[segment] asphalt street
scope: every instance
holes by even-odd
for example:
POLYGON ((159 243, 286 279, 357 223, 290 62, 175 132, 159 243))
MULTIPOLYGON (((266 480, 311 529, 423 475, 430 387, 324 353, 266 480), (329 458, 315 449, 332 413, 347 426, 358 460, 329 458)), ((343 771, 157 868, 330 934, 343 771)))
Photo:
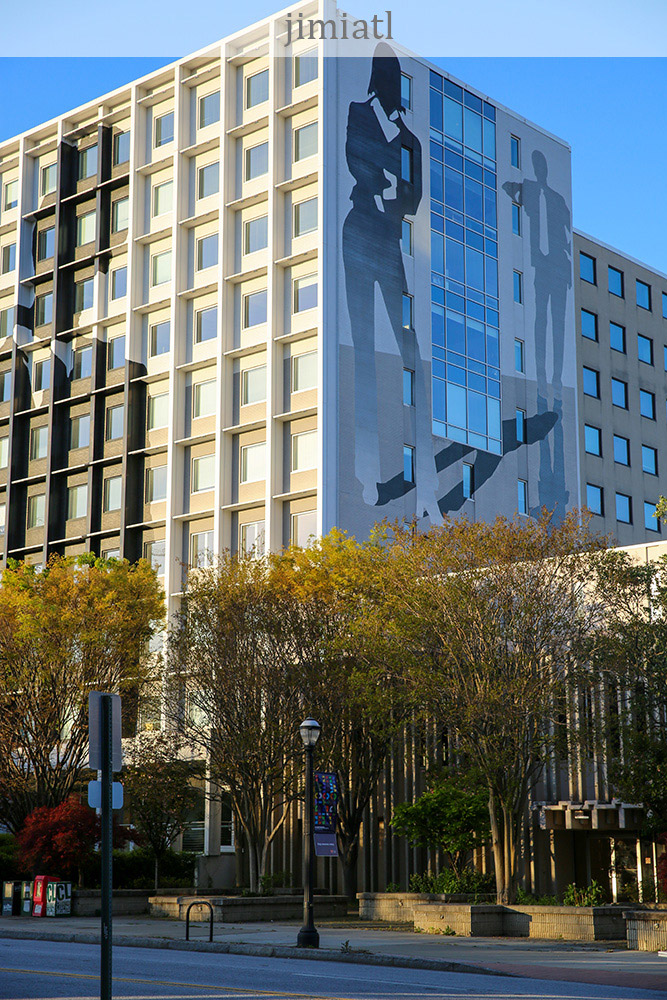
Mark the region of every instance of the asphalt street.
MULTIPOLYGON (((358 1000, 390 998, 448 1000, 452 998, 530 1000, 667 1000, 667 991, 566 982, 381 967, 347 966, 331 963, 217 954, 173 952, 149 949, 119 947, 114 949, 114 999, 119 1000, 252 1000, 258 997, 345 1000, 358 1000)), ((0 939, 0 1000, 96 1000, 99 996, 99 947, 95 945, 0 939)))

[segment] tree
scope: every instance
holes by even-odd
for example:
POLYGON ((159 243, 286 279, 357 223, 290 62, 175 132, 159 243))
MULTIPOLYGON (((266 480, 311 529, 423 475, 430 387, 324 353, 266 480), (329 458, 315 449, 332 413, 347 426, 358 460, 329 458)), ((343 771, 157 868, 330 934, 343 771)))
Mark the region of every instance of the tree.
POLYGON ((409 681, 410 647, 399 644, 386 600, 388 553, 384 529, 380 527, 364 544, 335 530, 303 550, 293 546, 274 562, 275 585, 287 591, 292 602, 293 643, 299 663, 305 711, 315 716, 323 728, 317 750, 320 766, 336 772, 340 793, 338 809, 338 839, 346 894, 353 900, 357 889, 357 870, 361 827, 368 804, 382 774, 394 740, 401 735, 414 707, 413 690, 409 681))
POLYGON ((539 518, 496 519, 493 525, 446 518, 442 527, 421 535, 413 531, 396 529, 395 588, 396 612, 409 636, 422 633, 424 656, 417 673, 431 713, 461 755, 480 771, 486 782, 498 902, 512 902, 516 891, 521 826, 530 792, 552 750, 556 723, 553 703, 564 682, 572 649, 599 626, 603 611, 590 583, 604 543, 590 533, 575 510, 557 524, 545 510, 539 518))
POLYGON ((134 567, 121 560, 100 561, 91 556, 74 560, 53 556, 41 574, 23 563, 9 563, 0 580, 0 820, 17 834, 29 814, 39 806, 53 807, 67 799, 79 781, 88 761, 88 695, 91 690, 134 691, 144 683, 149 673, 148 642, 164 616, 163 592, 151 567, 143 560, 134 567))
POLYGON ((94 810, 82 804, 76 795, 72 795, 55 807, 38 807, 28 816, 18 837, 20 862, 34 874, 43 873, 72 878, 77 872, 79 885, 83 883, 82 872, 92 863, 94 846, 99 837, 99 822, 94 810))
POLYGON ((197 803, 197 791, 191 779, 203 776, 203 763, 188 759, 182 739, 175 732, 160 731, 138 734, 127 751, 123 771, 123 782, 133 823, 150 847, 154 856, 154 884, 157 891, 159 879, 159 867, 177 836, 183 831, 189 814, 197 803))
POLYGON ((413 803, 402 803, 395 807, 391 824, 397 833, 406 837, 412 844, 444 851, 454 872, 459 875, 466 866, 471 852, 485 844, 490 832, 489 824, 488 793, 486 783, 477 772, 445 769, 434 776, 428 789, 413 803))
POLYGON ((188 743, 208 762, 213 779, 230 794, 236 818, 244 832, 249 849, 250 888, 256 892, 266 867, 268 848, 285 821, 296 791, 293 773, 302 703, 298 658, 292 639, 293 602, 278 594, 272 585, 269 560, 225 556, 216 565, 189 573, 183 607, 170 636, 170 720, 184 731, 188 743))

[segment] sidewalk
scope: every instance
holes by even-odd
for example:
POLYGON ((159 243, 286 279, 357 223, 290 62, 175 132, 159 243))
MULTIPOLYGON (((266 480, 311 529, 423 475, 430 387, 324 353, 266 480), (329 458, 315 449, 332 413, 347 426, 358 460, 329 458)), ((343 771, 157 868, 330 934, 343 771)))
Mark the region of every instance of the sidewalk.
MULTIPOLYGON (((185 943, 185 922, 144 917, 116 917, 113 924, 114 942, 120 946, 175 948, 202 951, 212 950, 269 957, 320 958, 324 960, 439 969, 443 971, 482 972, 555 980, 660 990, 667 996, 667 959, 646 952, 628 952, 620 942, 583 943, 501 938, 459 938, 415 933, 400 927, 361 922, 355 918, 320 922, 320 952, 296 949, 297 923, 214 924, 214 944, 208 944, 208 923, 191 923, 190 942, 185 943)), ((97 943, 99 939, 99 918, 26 919, 0 917, 0 937, 10 938, 76 941, 80 943, 97 943)))

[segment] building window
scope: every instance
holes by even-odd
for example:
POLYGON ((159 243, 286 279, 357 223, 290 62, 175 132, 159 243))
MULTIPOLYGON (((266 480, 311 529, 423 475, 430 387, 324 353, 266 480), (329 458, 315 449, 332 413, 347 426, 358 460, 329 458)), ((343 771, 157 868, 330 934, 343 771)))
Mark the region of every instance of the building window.
POLYGON ((35 363, 34 370, 33 391, 43 391, 49 389, 50 385, 51 362, 49 358, 35 363))
POLYGON ((265 475, 266 457, 266 448, 265 441, 248 445, 241 447, 240 476, 240 483, 257 482, 264 479, 265 475))
POLYGON ((407 406, 414 406, 414 371, 403 368, 403 404, 407 406))
POLYGON ((265 401, 266 397, 266 365, 261 365, 253 368, 246 369, 241 372, 241 401, 242 405, 249 405, 265 401))
POLYGON ((291 443, 291 472, 299 472, 317 468, 317 431, 313 430, 300 433, 292 434, 291 443))
POLYGON ((36 296, 35 303, 35 326, 40 326, 48 324, 52 322, 53 314, 53 293, 49 292, 44 294, 36 296))
POLYGON ((114 135, 113 140, 113 164, 116 165, 129 161, 130 155, 130 131, 125 132, 119 132, 114 135))
POLYGON ((616 517, 617 521, 630 524, 632 521, 631 500, 630 496, 620 493, 616 493, 615 497, 616 507, 616 517))
POLYGON ((581 332, 584 337, 591 340, 598 341, 597 314, 581 308, 581 332))
POLYGON ((151 282, 152 286, 157 286, 169 282, 171 278, 171 251, 169 250, 154 255, 151 259, 151 282))
POLYGON ((121 439, 123 437, 124 423, 124 404, 113 406, 109 406, 106 411, 105 430, 105 439, 109 441, 121 439))
POLYGON ((160 539, 144 543, 144 548, 143 557, 149 564, 158 577, 164 576, 166 561, 166 539, 160 539))
POLYGON ((43 197, 55 192, 57 183, 57 163, 52 163, 41 168, 41 183, 40 187, 41 191, 41 196, 43 197))
POLYGON ((415 483, 415 451, 414 447, 407 445, 403 445, 403 480, 407 483, 415 483))
POLYGON ((585 424, 584 429, 584 433, 585 449, 586 453, 597 456, 601 456, 601 429, 594 426, 585 424))
POLYGON ((513 274, 513 294, 514 302, 521 304, 523 301, 523 277, 522 272, 514 271, 513 274))
POLYGON ((268 141, 245 149, 245 180, 249 181, 265 174, 268 172, 268 141))
POLYGON ((629 439, 619 435, 613 435, 613 446, 614 460, 616 463, 628 466, 630 465, 629 446, 629 439))
POLYGON ((611 380, 611 392, 613 405, 626 409, 628 405, 627 400, 627 384, 621 380, 613 378, 611 380))
POLYGON ((216 339, 217 335, 217 306, 213 306, 208 308, 197 311, 195 317, 195 342, 200 343, 216 339))
POLYGON ((38 233, 37 252, 38 262, 53 257, 55 253, 55 227, 51 227, 42 230, 38 233))
POLYGON ((638 279, 636 279, 636 303, 638 307, 648 310, 651 310, 651 289, 649 285, 638 279))
POLYGON ((410 147, 401 146, 401 179, 412 184, 413 178, 413 151, 410 147))
POLYGON ((149 355, 152 357, 168 353, 170 348, 170 321, 167 320, 150 326, 149 335, 149 355))
POLYGON ((624 279, 623 272, 609 265, 608 270, 608 289, 610 293, 622 298, 624 295, 624 279))
POLYGON ((155 119, 154 142, 154 147, 160 147, 174 140, 174 112, 169 112, 160 116, 155 119))
POLYGON ((515 339, 514 344, 515 371, 519 373, 525 373, 525 361, 524 342, 519 339, 515 339))
POLYGON ((111 276, 111 299, 116 300, 125 297, 127 293, 127 267, 123 266, 112 271, 111 276))
POLYGON ((70 520, 81 518, 86 516, 88 507, 88 494, 87 485, 83 484, 74 486, 68 488, 67 513, 67 519, 70 520))
POLYGON ((218 261, 218 234, 214 233, 203 237, 197 240, 197 270, 200 271, 217 265, 218 261))
POLYGON ((72 356, 72 379, 75 380, 83 378, 88 378, 92 376, 92 346, 84 346, 74 350, 72 356))
POLYGON ((108 342, 107 349, 107 366, 108 370, 118 369, 124 367, 125 363, 125 335, 112 337, 108 342))
POLYGON ((30 435, 30 460, 38 460, 46 458, 48 445, 48 425, 43 425, 38 427, 32 427, 30 435))
POLYGON ((474 492, 474 466, 471 464, 463 463, 463 476, 462 478, 463 494, 464 499, 472 499, 474 492))
POLYGON ((153 395, 149 395, 147 401, 147 430, 162 428, 168 427, 169 405, 169 394, 166 392, 153 395))
POLYGON ((246 108, 250 109, 267 101, 269 96, 269 70, 265 69, 246 78, 245 84, 245 94, 246 108))
POLYGON ((294 57, 294 87, 298 87, 303 85, 316 79, 318 75, 318 65, 317 48, 311 48, 294 57))
POLYGON ((96 144, 83 150, 79 150, 78 157, 78 179, 83 180, 88 179, 97 174, 98 148, 96 144))
POLYGON ((15 269, 16 263, 16 243, 6 244, 2 249, 1 260, 1 273, 6 274, 11 272, 15 269))
MULTIPOLYGON (((14 328, 15 311, 13 306, 5 309, 0 310, 0 339, 5 338, 12 335, 14 328)), ((2 373, 0 373, 0 382, 2 379, 2 373)), ((2 399, 0 395, 0 403, 2 399)))
POLYGON ((74 288, 74 311, 77 313, 92 308, 94 303, 94 280, 92 277, 75 283, 74 288))
POLYGON ((247 328, 266 323, 267 319, 267 291, 264 289, 259 291, 249 293, 243 296, 243 327, 247 328))
POLYGON ((215 414, 216 408, 216 383, 214 379, 193 384, 193 418, 198 418, 208 416, 215 414))
POLYGON ((586 487, 586 493, 587 499, 586 504, 589 510, 593 513, 602 516, 603 514, 603 491, 601 487, 589 483, 586 487))
POLYGON ((2 502, 0 505, 0 537, 4 536, 6 527, 6 503, 2 502))
POLYGON ((649 365, 653 365, 653 340, 643 335, 638 334, 638 357, 639 361, 649 365))
POLYGON ((657 450, 653 447, 645 445, 642 445, 642 468, 645 473, 653 475, 658 475, 657 464, 657 450))
POLYGON ((192 463, 192 493, 203 492, 213 490, 215 485, 215 455, 212 454, 193 458, 192 463))
POLYGON ((291 392, 299 392, 312 389, 317 387, 318 372, 317 371, 317 351, 313 351, 294 355, 291 360, 291 392))
POLYGON ((199 100, 199 127, 203 128, 220 121, 220 91, 215 92, 202 96, 199 100))
POLYGON ((318 221, 317 217, 318 211, 318 206, 317 197, 305 200, 294 205, 294 234, 295 238, 317 230, 318 221))
POLYGON ((515 203, 512 203, 512 230, 514 234, 520 236, 521 234, 521 206, 515 203))
POLYGON ((0 403, 5 403, 9 401, 11 397, 12 382, 11 371, 0 372, 0 403))
POLYGON ((412 110, 412 78, 408 75, 404 73, 401 73, 401 104, 404 110, 412 110))
POLYGON ((413 329, 413 300, 412 296, 406 293, 403 293, 402 298, 402 324, 404 329, 413 329))
POLYGON ((657 511, 656 504, 645 501, 644 504, 644 518, 645 528, 650 531, 659 532, 660 530, 660 522, 656 515, 657 511))
POLYGON ((293 284, 293 307, 294 313, 305 311, 316 307, 318 302, 318 287, 317 274, 312 274, 295 278, 293 284))
POLYGON ((413 224, 408 220, 404 218, 402 221, 402 229, 401 244, 403 253, 410 256, 413 256, 413 224))
POLYGON ((126 197, 118 199, 112 203, 112 224, 111 229, 113 234, 126 230, 129 222, 129 198, 126 197))
POLYGON ((75 450, 79 448, 88 448, 90 444, 90 414, 82 414, 71 418, 70 425, 70 449, 75 450))
POLYGON ((519 514, 528 515, 528 483, 520 478, 517 482, 517 509, 519 514))
POLYGON ((2 437, 0 440, 0 468, 7 468, 9 457, 9 437, 2 437))
POLYGON ((516 438, 518 443, 526 443, 526 411, 517 407, 515 418, 516 438))
POLYGON ((244 223, 244 234, 243 245, 245 254, 253 253, 268 247, 268 216, 264 215, 257 218, 251 219, 244 223))
POLYGON ((190 565, 194 568, 200 568, 211 564, 214 548, 214 534, 212 530, 198 532, 190 534, 190 565))
POLYGON ((640 412, 642 416, 652 420, 655 420, 655 398, 654 394, 648 391, 640 389, 639 393, 640 403, 640 412))
POLYGON ((145 502, 148 503, 157 502, 166 500, 167 494, 167 465, 146 469, 145 502))
POLYGON ((663 318, 667 319, 667 292, 662 292, 662 314, 663 318))
POLYGON ((316 154, 318 150, 318 123, 315 121, 294 130, 294 161, 297 162, 316 154))
POLYGON ((46 498, 45 494, 32 495, 28 498, 27 517, 27 526, 29 529, 45 526, 45 518, 46 498))
POLYGON ((4 186, 4 194, 3 205, 5 210, 10 210, 18 206, 18 180, 13 180, 7 182, 4 186))
POLYGON ((77 247, 94 242, 96 233, 96 212, 92 211, 77 217, 76 243, 77 247))
POLYGON ((107 513, 113 511, 120 510, 121 506, 122 492, 122 476, 115 476, 104 479, 103 490, 103 512, 107 513))
POLYGON ((303 548, 308 546, 317 533, 317 514, 315 510, 296 513, 291 515, 290 524, 290 539, 292 544, 303 548))
POLYGON ((152 214, 155 217, 171 212, 173 207, 173 181, 170 180, 157 184, 153 187, 152 214))
POLYGON ((265 547, 265 520, 258 521, 244 524, 240 526, 239 537, 239 548, 243 556, 250 558, 260 558, 264 555, 265 547))
POLYGON ((612 349, 622 353, 626 353, 626 343, 625 328, 617 323, 610 322, 610 345, 612 349))
POLYGON ((595 258, 583 252, 580 252, 580 279, 594 285, 596 284, 596 262, 595 258))
POLYGON ((208 197, 219 192, 219 162, 214 162, 203 166, 198 170, 197 195, 199 199, 208 197))
POLYGON ((511 166, 518 168, 520 168, 520 150, 521 148, 520 139, 515 136, 511 135, 510 140, 510 158, 511 166))

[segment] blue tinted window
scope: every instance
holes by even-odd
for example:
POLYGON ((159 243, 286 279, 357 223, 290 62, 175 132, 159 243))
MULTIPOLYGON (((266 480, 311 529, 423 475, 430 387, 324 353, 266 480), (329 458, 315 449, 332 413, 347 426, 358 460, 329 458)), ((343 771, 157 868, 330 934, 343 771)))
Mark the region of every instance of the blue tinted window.
POLYGON ((662 291, 662 316, 667 319, 667 293, 662 291))
POLYGON ((620 380, 613 378, 611 379, 612 401, 613 405, 627 409, 627 384, 620 380))
POLYGON ((407 329, 412 329, 413 325, 413 301, 411 296, 403 292, 402 301, 402 326, 407 329))
POLYGON ((518 443, 526 443, 526 414, 525 410, 517 408, 516 411, 516 437, 518 443))
POLYGON ((412 182, 413 176, 413 154, 411 149, 407 147, 401 147, 401 176, 404 181, 412 182))
POLYGON ((524 343, 521 339, 515 339, 515 371, 521 373, 525 373, 524 343))
POLYGON ((580 278, 585 281, 594 284, 596 283, 596 262, 594 258, 580 251, 580 278))
POLYGON ((654 448, 646 445, 642 445, 642 470, 648 474, 657 475, 657 450, 654 448))
POLYGON ((660 524, 659 520, 656 516, 656 504, 644 501, 644 517, 645 529, 656 532, 660 532, 660 524))
POLYGON ((653 364, 653 343, 652 339, 638 333, 638 357, 641 362, 651 365, 653 364))
POLYGON ((521 235, 521 209, 519 205, 515 203, 512 203, 512 230, 515 235, 521 235))
POLYGON ((404 405, 410 406, 414 405, 414 371, 407 369, 403 369, 403 401, 404 405))
POLYGON ((517 482, 517 509, 519 514, 528 514, 527 482, 526 481, 519 479, 517 482))
POLYGON ((618 521, 625 523, 631 523, 631 498, 628 496, 620 493, 616 493, 616 517, 618 521))
POLYGON ((474 488, 474 467, 467 463, 463 463, 463 477, 462 481, 463 487, 463 494, 464 498, 469 499, 473 498, 474 488))
POLYGON ((597 327, 597 315, 587 310, 583 309, 581 311, 581 332, 583 336, 596 342, 598 338, 597 327))
POLYGON ((444 92, 452 98, 460 103, 463 103, 463 91, 461 87, 445 78, 443 81, 444 92))
POLYGON ((608 288, 609 292, 617 296, 622 297, 624 296, 624 289, 623 272, 613 267, 609 266, 608 269, 608 288))
POLYGON ((642 416, 651 419, 655 419, 655 398, 653 393, 640 389, 640 411, 642 416))
POLYGON ((522 275, 520 271, 513 271, 513 294, 514 302, 521 304, 523 300, 522 275))
POLYGON ((591 484, 587 484, 586 489, 586 505, 590 511, 601 516, 603 513, 603 491, 601 487, 591 484))
POLYGON ((447 135, 461 142, 463 135, 463 110, 460 104, 453 100, 449 97, 445 95, 444 104, 444 130, 447 135))
POLYGON ((403 477, 405 482, 410 483, 414 483, 414 448, 404 444, 403 453, 403 477))
POLYGON ((636 283, 636 302, 638 306, 647 310, 651 310, 650 286, 637 278, 636 283))
POLYGON ((617 435, 613 435, 613 441, 614 461, 619 464, 628 466, 630 464, 629 453, 629 441, 627 438, 617 435))
POLYGON ((430 126, 441 133, 443 130, 443 99, 442 94, 433 90, 430 96, 430 126))
POLYGON ((625 328, 613 322, 610 322, 610 344, 611 348, 622 353, 626 352, 625 328))
POLYGON ((510 158, 512 167, 520 168, 520 139, 514 136, 511 136, 511 154, 510 158))
POLYGON ((445 204, 461 212, 463 211, 463 176, 455 171, 448 169, 445 178, 445 204))
POLYGON ((583 390, 584 394, 597 398, 599 398, 599 373, 595 370, 583 366, 583 390))
POLYGON ((601 433, 600 429, 591 425, 585 425, 585 451, 590 454, 600 456, 601 454, 601 433))

